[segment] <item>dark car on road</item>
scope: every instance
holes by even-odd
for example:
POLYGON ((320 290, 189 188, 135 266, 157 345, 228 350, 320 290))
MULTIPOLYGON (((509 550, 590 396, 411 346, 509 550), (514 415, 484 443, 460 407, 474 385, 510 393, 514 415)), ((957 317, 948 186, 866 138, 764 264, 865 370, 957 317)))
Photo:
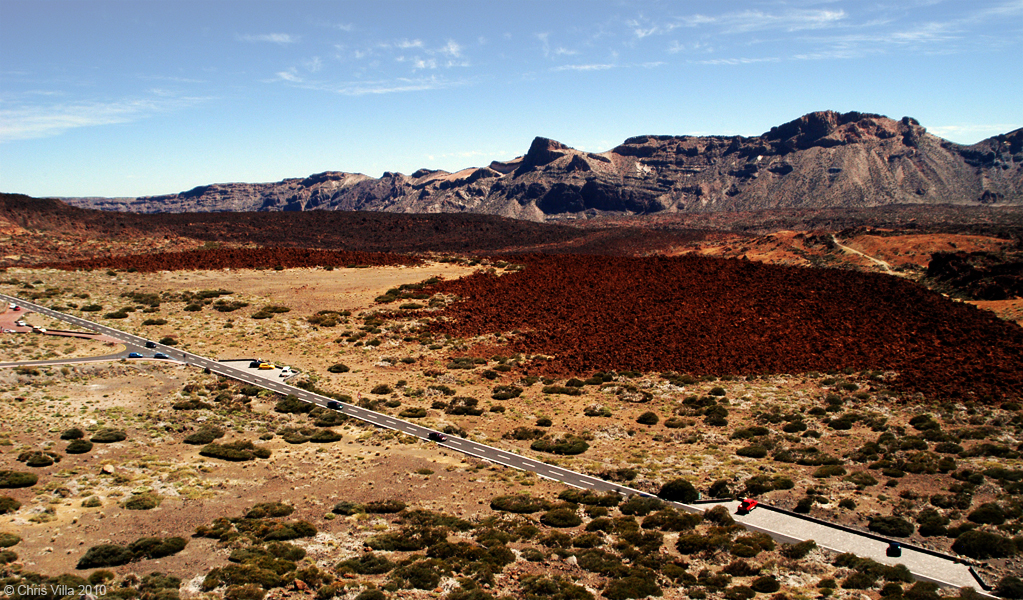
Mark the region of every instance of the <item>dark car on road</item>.
POLYGON ((131 352, 128 354, 128 358, 143 358, 142 354, 138 352, 131 352))
POLYGON ((329 409, 336 410, 340 410, 341 406, 340 402, 332 400, 327 402, 326 407, 329 409))
POLYGON ((435 442, 443 442, 447 440, 447 436, 439 432, 430 432, 428 435, 428 439, 435 442))
POLYGON ((171 358, 167 355, 163 353, 155 353, 153 357, 153 358, 158 359, 168 359, 171 358))
POLYGON ((261 362, 262 361, 256 360, 249 362, 249 368, 257 368, 260 366, 261 362))
POLYGON ((148 340, 145 344, 145 347, 151 349, 156 347, 156 346, 155 342, 149 341, 148 340))

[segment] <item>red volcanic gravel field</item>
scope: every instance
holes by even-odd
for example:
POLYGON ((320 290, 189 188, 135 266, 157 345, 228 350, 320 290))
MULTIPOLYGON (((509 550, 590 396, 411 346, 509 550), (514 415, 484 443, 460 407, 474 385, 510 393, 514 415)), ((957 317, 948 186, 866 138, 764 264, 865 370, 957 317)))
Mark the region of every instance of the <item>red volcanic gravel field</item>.
POLYGON ((446 307, 431 326, 434 331, 462 337, 519 330, 506 347, 507 351, 551 355, 555 358, 532 366, 546 374, 588 374, 598 370, 673 371, 711 375, 790 373, 848 368, 897 371, 897 387, 939 398, 985 399, 1023 396, 1023 329, 971 305, 954 302, 915 284, 891 276, 835 270, 788 267, 708 257, 636 258, 571 255, 551 256, 530 255, 512 259, 526 265, 525 270, 499 276, 481 273, 431 286, 426 291, 458 294, 464 300, 446 307))
POLYGON ((217 248, 181 252, 105 257, 65 262, 47 263, 39 266, 60 269, 93 268, 135 269, 140 272, 152 272, 164 270, 208 270, 228 268, 236 269, 253 268, 273 268, 277 267, 292 268, 326 266, 380 266, 421 264, 421 260, 415 257, 396 254, 350 251, 319 250, 295 248, 217 248))

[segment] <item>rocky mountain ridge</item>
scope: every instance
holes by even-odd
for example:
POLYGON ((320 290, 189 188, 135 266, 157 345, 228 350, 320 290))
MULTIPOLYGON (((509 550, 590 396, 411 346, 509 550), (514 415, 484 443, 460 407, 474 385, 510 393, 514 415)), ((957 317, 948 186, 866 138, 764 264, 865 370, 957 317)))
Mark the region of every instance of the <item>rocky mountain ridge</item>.
POLYGON ((840 208, 917 204, 976 205, 1023 205, 1023 128, 965 147, 934 136, 912 118, 892 119, 876 114, 824 112, 811 113, 757 136, 637 136, 604 153, 583 152, 546 138, 536 138, 525 155, 509 161, 454 172, 422 169, 409 175, 387 172, 379 178, 344 172, 328 172, 272 183, 233 183, 202 186, 177 194, 129 199, 65 199, 68 203, 82 207, 135 212, 182 212, 352 210, 410 213, 482 213, 535 221, 629 214, 730 212, 769 209, 840 208))

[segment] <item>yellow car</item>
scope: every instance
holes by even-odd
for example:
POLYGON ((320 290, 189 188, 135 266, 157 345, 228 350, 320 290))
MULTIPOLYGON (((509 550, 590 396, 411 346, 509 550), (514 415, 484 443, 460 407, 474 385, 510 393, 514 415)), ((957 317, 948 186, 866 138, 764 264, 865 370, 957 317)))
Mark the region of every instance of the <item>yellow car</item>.
POLYGON ((261 363, 258 368, 261 370, 272 370, 276 368, 274 364, 270 363, 261 363))

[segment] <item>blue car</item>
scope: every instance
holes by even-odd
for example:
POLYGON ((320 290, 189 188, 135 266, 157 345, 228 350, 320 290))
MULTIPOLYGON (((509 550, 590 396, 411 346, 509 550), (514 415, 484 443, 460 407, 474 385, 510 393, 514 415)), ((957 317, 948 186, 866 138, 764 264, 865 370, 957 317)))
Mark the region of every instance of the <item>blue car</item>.
POLYGON ((128 354, 128 358, 143 358, 143 354, 136 352, 131 352, 128 354))
POLYGON ((163 353, 155 353, 153 357, 153 358, 158 359, 168 359, 171 358, 167 355, 163 353))

